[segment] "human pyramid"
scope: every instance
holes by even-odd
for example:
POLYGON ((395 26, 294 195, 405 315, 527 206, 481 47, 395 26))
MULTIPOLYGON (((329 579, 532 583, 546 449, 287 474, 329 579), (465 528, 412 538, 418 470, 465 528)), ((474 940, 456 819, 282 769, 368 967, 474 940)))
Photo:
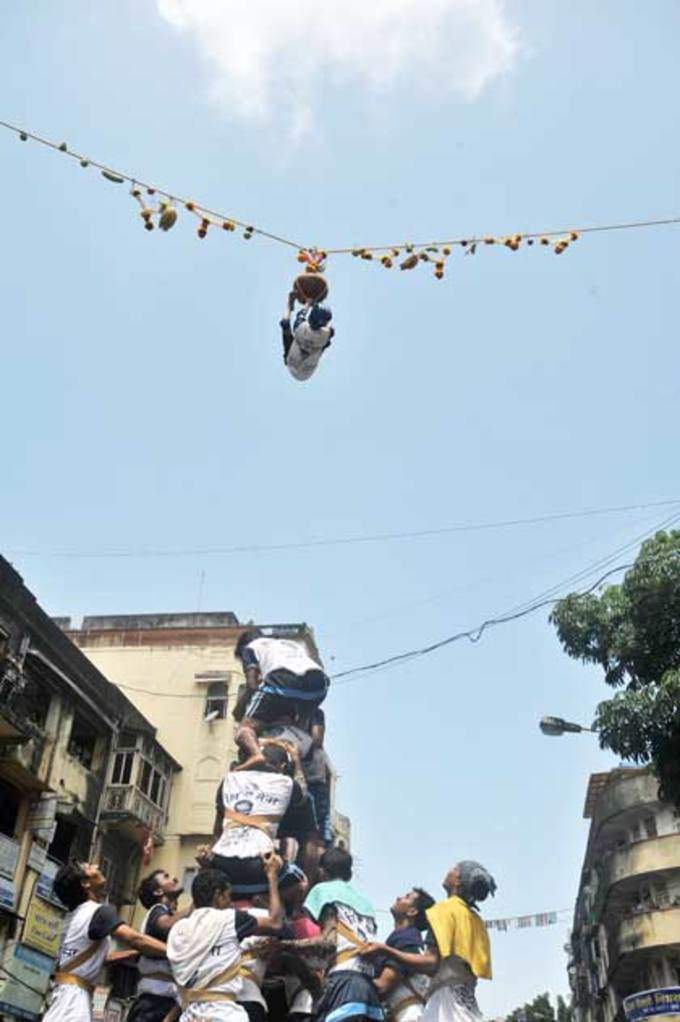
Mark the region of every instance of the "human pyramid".
POLYGON ((198 850, 199 869, 191 886, 192 905, 178 912, 179 882, 160 869, 143 879, 137 894, 147 913, 139 932, 124 924, 104 901, 107 881, 96 864, 72 863, 60 869, 53 888, 67 908, 52 1000, 44 1022, 91 1022, 91 995, 99 972, 107 960, 134 955, 139 973, 138 994, 127 1016, 128 1022, 396 1022, 477 1022, 481 1018, 475 996, 477 978, 491 979, 489 938, 475 907, 497 888, 491 875, 479 863, 465 860, 450 868, 442 881, 447 897, 438 903, 419 886, 396 898, 391 909, 395 927, 385 943, 378 943, 375 913, 369 899, 352 884, 352 858, 345 846, 333 844, 328 762, 324 750, 325 717, 321 708, 329 687, 328 677, 298 641, 265 637, 255 627, 242 633, 235 649, 247 682, 235 708, 237 757, 217 789, 214 843, 198 850), (131 949, 110 953, 111 935, 131 949))

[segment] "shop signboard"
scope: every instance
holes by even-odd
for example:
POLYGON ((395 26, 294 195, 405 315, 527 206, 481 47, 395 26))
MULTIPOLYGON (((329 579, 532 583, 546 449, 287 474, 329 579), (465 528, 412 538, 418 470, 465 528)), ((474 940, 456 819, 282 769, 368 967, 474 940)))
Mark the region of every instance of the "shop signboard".
POLYGON ((19 843, 13 840, 4 835, 0 834, 0 876, 10 879, 14 877, 17 868, 19 852, 19 843))
POLYGON ((14 881, 0 875, 0 907, 13 912, 15 908, 15 890, 14 881))
POLYGON ((58 908, 65 910, 65 908, 53 892, 54 879, 59 868, 60 864, 53 859, 47 858, 37 880, 35 892, 38 896, 54 905, 58 908))
POLYGON ((97 986, 94 991, 92 999, 92 1016, 93 1022, 105 1022, 106 1016, 107 1003, 109 999, 111 988, 106 986, 97 986))
POLYGON ((123 1014, 123 1006, 121 1002, 113 1000, 109 1000, 104 1017, 104 1022, 122 1022, 123 1014))
POLYGON ((10 1017, 34 1022, 42 1017, 45 996, 54 964, 54 960, 21 943, 14 946, 3 962, 3 973, 0 979, 0 1016, 3 1012, 10 1017))
POLYGON ((39 898, 33 898, 30 903, 26 915, 22 939, 24 943, 51 957, 56 957, 58 953, 62 926, 63 913, 50 904, 39 898))
POLYGON ((680 1016, 680 987, 675 987, 660 988, 643 991, 630 996, 624 999, 624 1010, 627 1022, 639 1022, 652 1017, 656 1020, 665 1016, 674 1017, 674 1022, 678 1022, 678 1016, 680 1016))

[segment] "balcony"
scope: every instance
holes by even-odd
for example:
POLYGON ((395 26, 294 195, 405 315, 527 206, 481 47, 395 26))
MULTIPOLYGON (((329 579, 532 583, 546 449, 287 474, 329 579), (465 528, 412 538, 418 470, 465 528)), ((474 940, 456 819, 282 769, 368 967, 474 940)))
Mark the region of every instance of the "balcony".
POLYGON ((34 708, 23 677, 7 660, 0 664, 0 775, 22 790, 40 790, 46 787, 41 778, 41 765, 46 741, 44 733, 35 721, 34 708))
POLYGON ((612 853, 604 860, 601 887, 605 896, 611 887, 633 877, 639 877, 665 870, 678 870, 680 866, 680 833, 644 840, 612 853))
POLYGON ((643 806, 658 803, 658 781, 651 773, 641 770, 621 771, 619 776, 613 778, 597 799, 597 807, 593 819, 593 824, 598 829, 621 814, 631 810, 641 811, 643 806))
POLYGON ((30 709, 25 694, 26 680, 21 670, 8 657, 0 662, 0 744, 25 742, 29 740, 37 732, 30 719, 30 709))
POLYGON ((623 918, 615 934, 615 946, 619 957, 639 951, 650 951, 672 945, 680 945, 680 907, 674 906, 663 909, 656 909, 623 918))
POLYGON ((135 785, 109 785, 105 792, 101 816, 102 822, 108 823, 111 828, 119 829, 133 839, 139 839, 139 828, 147 828, 152 831, 156 838, 160 837, 165 825, 165 812, 157 806, 135 785))

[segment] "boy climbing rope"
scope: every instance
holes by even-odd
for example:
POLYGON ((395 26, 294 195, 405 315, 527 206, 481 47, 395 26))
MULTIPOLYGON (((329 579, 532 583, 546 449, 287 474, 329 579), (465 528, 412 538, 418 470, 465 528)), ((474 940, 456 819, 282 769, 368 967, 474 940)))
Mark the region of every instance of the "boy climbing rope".
POLYGON ((280 324, 282 331, 284 362, 292 376, 299 381, 305 381, 313 375, 324 351, 329 347, 335 331, 329 324, 333 315, 329 308, 321 304, 328 295, 328 286, 324 278, 315 273, 307 272, 296 279, 288 298, 288 305, 280 324), (297 301, 301 306, 291 326, 291 318, 297 301))

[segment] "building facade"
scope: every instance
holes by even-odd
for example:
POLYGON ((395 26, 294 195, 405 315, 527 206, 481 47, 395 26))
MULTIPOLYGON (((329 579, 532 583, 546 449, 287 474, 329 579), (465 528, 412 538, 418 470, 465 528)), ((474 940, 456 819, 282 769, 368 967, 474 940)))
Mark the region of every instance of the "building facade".
POLYGON ((129 919, 141 868, 151 852, 150 835, 160 844, 163 840, 172 781, 180 766, 160 745, 150 722, 67 638, 60 627, 41 608, 12 566, 0 557, 0 1018, 39 1018, 58 946, 64 909, 52 894, 52 883, 59 865, 73 857, 100 862, 109 879, 109 900, 129 919))
POLYGON ((622 768, 590 777, 584 813, 591 825, 575 912, 570 973, 577 1022, 613 1022, 624 1017, 623 1000, 637 993, 680 986, 680 811, 658 799, 658 782, 648 770, 622 768))
MULTIPOLYGON (((240 664, 234 657, 234 647, 245 627, 232 612, 85 617, 80 629, 65 628, 68 636, 99 669, 116 684, 158 728, 160 740, 182 767, 174 786, 167 830, 163 844, 158 847, 152 863, 178 877, 187 889, 196 869, 195 855, 199 846, 211 841, 215 815, 215 794, 220 781, 236 756, 235 725, 231 713, 244 680, 240 664)), ((312 631, 306 624, 259 625, 267 636, 291 638, 304 644, 312 657, 321 662, 312 631)), ((350 845, 349 820, 336 812, 334 816, 336 839, 350 845)))

